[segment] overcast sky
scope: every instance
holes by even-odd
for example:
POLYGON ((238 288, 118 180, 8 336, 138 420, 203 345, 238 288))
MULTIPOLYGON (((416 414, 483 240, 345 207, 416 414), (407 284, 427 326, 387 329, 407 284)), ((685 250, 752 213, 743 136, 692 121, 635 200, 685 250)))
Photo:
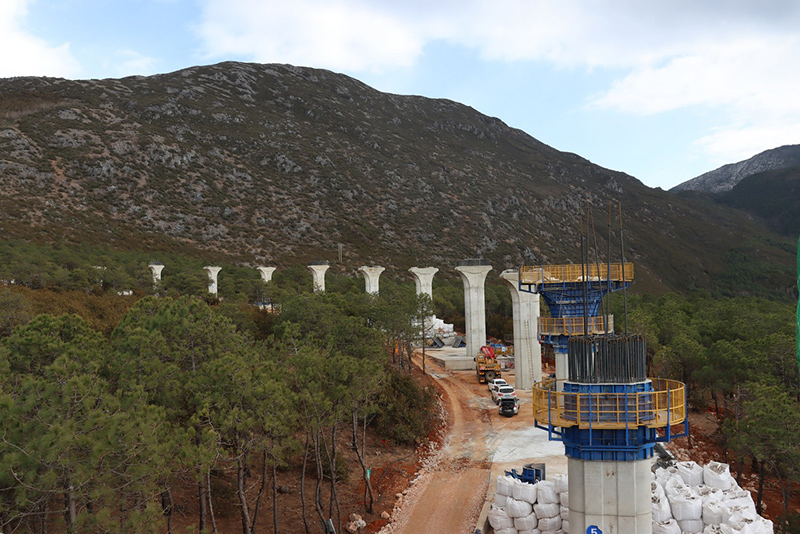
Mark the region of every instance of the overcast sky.
POLYGON ((0 0, 0 77, 28 75, 82 79, 154 74, 229 60, 291 64, 328 69, 355 77, 381 91, 455 100, 501 120, 558 149, 578 154, 602 166, 629 173, 652 187, 669 188, 702 173, 782 145, 800 143, 800 0, 549 0, 0 0))

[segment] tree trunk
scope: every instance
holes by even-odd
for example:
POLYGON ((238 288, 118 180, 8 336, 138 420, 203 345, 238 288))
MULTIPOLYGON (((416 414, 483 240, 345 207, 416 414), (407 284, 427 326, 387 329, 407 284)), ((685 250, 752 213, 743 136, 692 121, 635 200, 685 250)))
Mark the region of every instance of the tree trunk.
POLYGON ((273 518, 274 534, 279 534, 278 521, 278 506, 277 493, 278 495, 277 486, 277 463, 273 461, 272 470, 272 481, 273 503, 273 518))
POLYGON ((246 482, 247 474, 246 463, 247 453, 243 452, 237 459, 237 494, 240 506, 240 512, 243 530, 243 534, 252 534, 252 525, 246 495, 246 482))
POLYGON ((205 477, 207 488, 206 488, 208 504, 208 511, 212 529, 212 533, 216 534, 218 532, 215 517, 213 506, 213 500, 211 492, 210 467, 205 475, 205 477))
POLYGON ((324 474, 322 466, 322 456, 320 448, 320 430, 315 428, 313 438, 315 461, 316 462, 317 478, 315 488, 315 506, 321 522, 324 523, 325 519, 323 505, 321 501, 322 497, 321 492, 321 486, 323 482, 324 474))
MULTIPOLYGON (((363 449, 360 448, 358 442, 358 417, 357 413, 354 409, 352 413, 353 431, 353 446, 362 469, 362 475, 365 483, 364 502, 365 509, 371 514, 373 511, 373 505, 374 499, 370 480, 369 471, 364 461, 364 454, 363 449)), ((363 422, 366 426, 366 415, 363 422)), ((363 432, 366 433, 366 427, 363 432)))
POLYGON ((302 515, 306 534, 310 534, 310 529, 307 518, 307 510, 305 496, 305 480, 308 456, 309 448, 309 433, 307 430, 303 457, 300 484, 300 491, 302 515))
POLYGON ((762 513, 762 505, 763 493, 765 474, 764 461, 762 460, 759 464, 759 482, 757 495, 756 506, 756 510, 759 515, 763 514, 762 513))
POLYGON ((205 480, 205 475, 201 474, 200 480, 198 484, 198 493, 200 508, 199 527, 199 531, 201 534, 207 532, 208 513, 205 480))
POLYGON ((262 459, 261 482, 255 503, 251 526, 251 530, 250 534, 255 534, 256 526, 258 519, 258 515, 260 507, 260 503, 266 486, 267 478, 267 453, 265 449, 262 453, 262 459))
POLYGON ((69 534, 73 534, 75 531, 77 516, 77 504, 71 479, 68 478, 65 485, 65 492, 64 496, 65 508, 65 514, 66 532, 69 534))

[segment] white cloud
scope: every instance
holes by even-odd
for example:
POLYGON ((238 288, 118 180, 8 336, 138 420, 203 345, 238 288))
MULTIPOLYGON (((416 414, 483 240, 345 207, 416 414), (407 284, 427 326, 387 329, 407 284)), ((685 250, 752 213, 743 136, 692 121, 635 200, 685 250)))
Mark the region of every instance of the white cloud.
POLYGON ((789 119, 765 122, 757 124, 733 125, 719 129, 697 140, 695 144, 719 166, 724 164, 742 161, 768 149, 790 144, 800 144, 800 119, 796 116, 789 119))
POLYGON ((133 50, 128 49, 122 50, 117 53, 119 60, 115 65, 114 69, 120 77, 135 75, 148 75, 153 73, 157 62, 155 58, 143 55, 133 50))
POLYGON ((0 77, 23 76, 55 76, 70 77, 80 72, 80 66, 69 50, 69 44, 65 43, 58 46, 53 46, 41 39, 23 30, 22 26, 26 16, 28 7, 32 2, 28 0, 3 0, 0 4, 0 50, 4 50, 0 57, 0 77))
POLYGON ((340 1, 313 0, 302 2, 254 2, 247 0, 208 0, 203 11, 203 22, 196 28, 205 44, 207 57, 246 56, 261 62, 283 62, 310 66, 354 71, 375 70, 397 66, 409 66, 421 53, 424 42, 420 28, 398 22, 393 14, 367 3, 340 1))
POLYGON ((429 42, 442 41, 469 48, 484 60, 507 62, 541 61, 563 68, 598 69, 620 73, 607 90, 589 99, 589 108, 640 115, 659 114, 689 107, 702 107, 720 115, 717 129, 698 140, 696 145, 715 157, 737 157, 782 144, 799 142, 800 106, 800 3, 793 0, 733 0, 726 2, 611 0, 588 2, 581 0, 494 0, 406 0, 294 0, 290 2, 243 0, 204 0, 203 21, 198 28, 208 58, 236 55, 263 62, 284 62, 345 71, 353 75, 367 71, 377 72, 415 65, 429 42))

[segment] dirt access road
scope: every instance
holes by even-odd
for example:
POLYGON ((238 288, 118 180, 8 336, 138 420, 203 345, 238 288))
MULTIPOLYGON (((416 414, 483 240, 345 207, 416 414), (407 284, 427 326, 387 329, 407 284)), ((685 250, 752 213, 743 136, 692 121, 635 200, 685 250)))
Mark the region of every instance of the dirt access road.
MULTIPOLYGON (((381 530, 381 534, 472 534, 478 523, 484 504, 493 500, 496 476, 530 462, 545 462, 548 477, 558 473, 566 474, 566 460, 561 442, 548 442, 547 433, 534 428, 530 391, 517 393, 521 400, 520 413, 510 418, 499 415, 496 404, 491 399, 486 384, 478 384, 474 371, 447 371, 428 360, 426 366, 427 372, 434 377, 441 391, 441 398, 448 422, 447 433, 440 448, 426 460, 417 477, 398 503, 393 514, 392 522, 381 530)), ((503 378, 514 385, 514 374, 504 373, 503 378)))

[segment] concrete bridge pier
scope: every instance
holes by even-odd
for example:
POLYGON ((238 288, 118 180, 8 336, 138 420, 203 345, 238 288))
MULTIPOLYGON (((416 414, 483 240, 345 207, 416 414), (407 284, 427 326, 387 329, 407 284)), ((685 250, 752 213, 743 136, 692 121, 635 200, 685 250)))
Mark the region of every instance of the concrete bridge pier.
POLYGON ((414 278, 416 286, 416 295, 427 294, 432 300, 432 282, 434 275, 438 272, 438 268, 430 267, 423 268, 413 267, 409 269, 414 278))
POLYGON ((156 290, 159 286, 162 278, 161 274, 164 268, 164 264, 160 262, 151 262, 148 266, 151 272, 153 281, 153 286, 156 290))
POLYGON ((384 267, 376 266, 361 266, 358 270, 362 273, 365 279, 366 292, 370 294, 377 295, 379 292, 379 279, 381 274, 385 269, 384 267))
POLYGON ((461 276, 464 285, 465 309, 466 351, 468 357, 473 357, 477 355, 480 349, 486 342, 485 286, 485 277, 492 268, 488 263, 488 260, 480 259, 459 260, 455 269, 461 276))
POLYGON ((222 268, 217 266, 206 266, 203 268, 207 274, 209 279, 208 286, 208 290, 209 294, 216 296, 218 295, 218 275, 222 268))
POLYGON ((267 283, 271 281, 273 273, 276 271, 276 267, 269 267, 261 266, 256 269, 260 272, 263 283, 267 283))
POLYGON ((312 272, 313 280, 313 284, 314 292, 325 292, 325 274, 329 267, 328 261, 319 261, 317 262, 312 262, 306 267, 312 272))
POLYGON ((527 390, 531 389, 533 384, 542 380, 541 346, 538 340, 538 321, 540 313, 540 297, 538 293, 519 291, 519 271, 515 269, 510 269, 502 272, 499 276, 507 283, 512 299, 515 373, 517 389, 527 390))

